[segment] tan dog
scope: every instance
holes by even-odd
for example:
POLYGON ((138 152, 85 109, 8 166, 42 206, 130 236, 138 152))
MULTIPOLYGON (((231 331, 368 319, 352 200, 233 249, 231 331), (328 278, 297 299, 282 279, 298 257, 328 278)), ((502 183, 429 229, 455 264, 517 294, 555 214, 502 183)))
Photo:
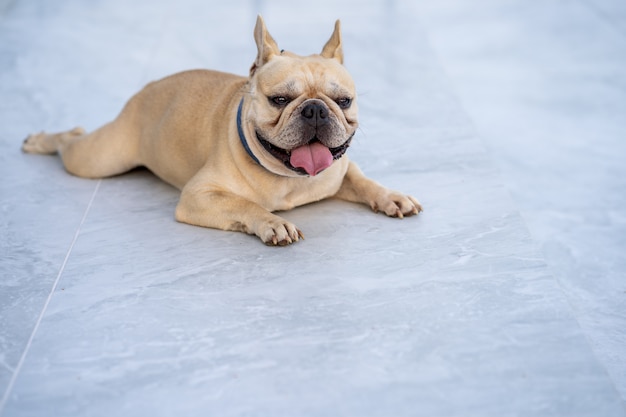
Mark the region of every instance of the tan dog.
POLYGON ((145 166, 162 179, 182 190, 175 216, 178 221, 195 225, 256 234, 268 245, 287 245, 304 236, 293 224, 272 213, 331 197, 367 204, 374 210, 399 218, 416 214, 422 210, 418 200, 388 189, 365 177, 358 167, 344 155, 357 127, 357 102, 353 81, 344 66, 339 21, 320 55, 303 57, 280 50, 259 15, 254 33, 258 54, 247 78, 215 71, 201 70, 182 72, 149 84, 131 99, 114 121, 89 134, 80 128, 57 134, 42 133, 29 136, 22 147, 25 152, 49 154, 59 153, 68 172, 81 177, 98 178, 120 174, 139 166, 145 166))

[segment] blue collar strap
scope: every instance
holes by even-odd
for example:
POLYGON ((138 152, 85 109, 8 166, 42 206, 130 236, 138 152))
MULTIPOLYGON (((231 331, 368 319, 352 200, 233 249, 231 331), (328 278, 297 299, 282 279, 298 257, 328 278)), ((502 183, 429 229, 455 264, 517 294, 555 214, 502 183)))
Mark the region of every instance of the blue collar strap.
POLYGON ((240 140, 244 148, 248 154, 257 164, 262 165, 258 159, 252 152, 248 144, 244 134, 242 124, 241 117, 243 102, 243 97, 239 104, 237 114, 237 127, 240 140))

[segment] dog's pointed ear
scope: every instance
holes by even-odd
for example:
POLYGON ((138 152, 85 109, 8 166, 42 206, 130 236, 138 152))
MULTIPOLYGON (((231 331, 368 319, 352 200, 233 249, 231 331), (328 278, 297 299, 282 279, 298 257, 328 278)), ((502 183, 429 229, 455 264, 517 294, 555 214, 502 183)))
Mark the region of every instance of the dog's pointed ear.
POLYGON ((322 57, 331 59, 335 59, 339 61, 339 63, 343 64, 343 51, 342 46, 340 24, 340 20, 336 20, 334 30, 330 38, 325 45, 321 53, 322 57))
POLYGON ((255 71, 266 63, 275 55, 279 55, 280 51, 275 41, 267 30, 264 22, 261 16, 258 15, 254 32, 254 37, 257 47, 258 52, 257 57, 250 70, 250 75, 254 74, 255 71))

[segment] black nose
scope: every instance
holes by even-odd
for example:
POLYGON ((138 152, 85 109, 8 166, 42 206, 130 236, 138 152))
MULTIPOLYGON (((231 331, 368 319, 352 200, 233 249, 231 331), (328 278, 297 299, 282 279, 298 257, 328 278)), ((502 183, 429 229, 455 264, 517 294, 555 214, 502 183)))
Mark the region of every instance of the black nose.
POLYGON ((328 123, 328 109, 322 104, 315 102, 306 105, 302 111, 301 114, 306 122, 312 126, 317 127, 328 123))

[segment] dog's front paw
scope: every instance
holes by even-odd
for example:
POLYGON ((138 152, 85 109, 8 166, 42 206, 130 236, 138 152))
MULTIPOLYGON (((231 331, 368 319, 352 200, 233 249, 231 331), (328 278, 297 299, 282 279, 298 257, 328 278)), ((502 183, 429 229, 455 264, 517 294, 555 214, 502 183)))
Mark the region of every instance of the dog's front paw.
POLYGON ((385 190, 385 192, 378 195, 374 201, 370 202, 370 206, 374 212, 383 212, 388 216, 402 219, 402 218, 418 214, 424 210, 421 205, 414 197, 390 190, 385 190))
POLYGON ((291 223, 279 217, 278 218, 263 223, 257 233, 257 234, 267 246, 285 246, 298 241, 304 238, 302 232, 291 223))

